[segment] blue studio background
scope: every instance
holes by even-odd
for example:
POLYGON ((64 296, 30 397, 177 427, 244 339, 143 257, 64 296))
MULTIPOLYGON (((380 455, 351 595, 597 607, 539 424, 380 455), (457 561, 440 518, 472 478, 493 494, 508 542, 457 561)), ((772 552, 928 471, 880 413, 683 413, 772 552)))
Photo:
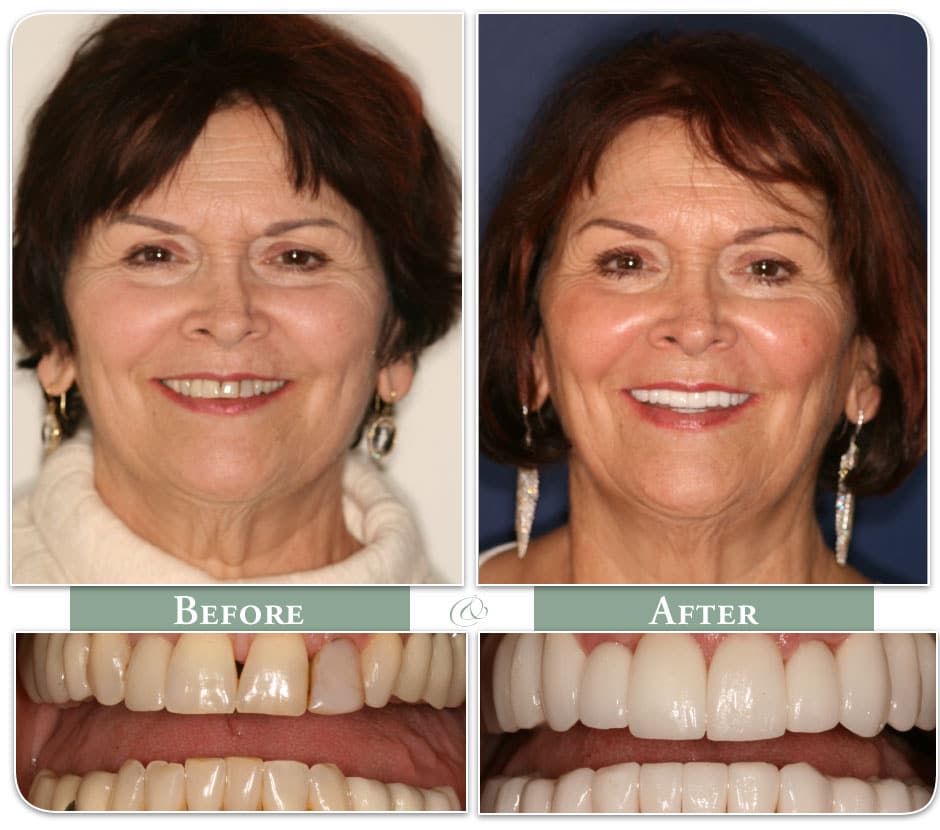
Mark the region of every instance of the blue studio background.
MULTIPOLYGON (((479 17, 479 88, 478 92, 479 202, 481 240, 515 147, 544 97, 576 66, 598 50, 652 30, 671 32, 723 30, 752 34, 789 50, 825 75, 870 122, 891 151, 913 193, 926 229, 927 193, 927 46, 925 33, 915 20, 898 15, 566 15, 484 14, 479 17)), ((874 581, 890 583, 925 583, 927 579, 927 459, 894 494, 858 501, 849 561, 874 581)), ((479 539, 482 550, 513 538, 515 470, 480 456, 479 539)), ((540 535, 565 521, 567 508, 567 472, 563 466, 541 469, 541 493, 533 535, 540 535)), ((833 495, 820 493, 817 513, 829 545, 833 545, 833 495)))

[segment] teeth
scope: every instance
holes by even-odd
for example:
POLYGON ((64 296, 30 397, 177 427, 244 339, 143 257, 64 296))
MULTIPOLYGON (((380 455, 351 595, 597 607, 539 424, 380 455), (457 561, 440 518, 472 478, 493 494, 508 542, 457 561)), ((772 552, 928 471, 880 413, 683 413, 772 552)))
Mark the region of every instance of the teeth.
POLYGON ((553 799, 555 791, 555 782, 541 778, 528 781, 522 793, 520 805, 520 812, 533 813, 546 813, 551 812, 553 799))
POLYGON ((773 812, 776 806, 779 787, 779 770, 771 764, 760 762, 731 763, 728 768, 728 783, 727 812, 748 813, 773 812))
POLYGON ((729 771, 727 765, 719 763, 688 763, 683 766, 682 781, 682 812, 715 813, 722 813, 726 812, 729 771))
POLYGON ((841 699, 835 660, 829 648, 820 641, 802 642, 786 664, 786 679, 788 716, 787 727, 788 731, 815 733, 834 728, 839 722, 841 699))
POLYGON ((405 645, 402 656, 402 664, 395 688, 394 694, 403 701, 413 703, 419 700, 426 685, 427 674, 431 664, 432 648, 432 640, 430 634, 412 634, 405 645))
POLYGON ((915 726, 921 729, 931 730, 936 727, 936 644, 927 634, 915 634, 915 641, 922 685, 920 707, 915 726))
MULTIPOLYGON (((236 675, 235 663, 230 638, 220 633, 187 637, 181 635, 174 647, 169 660, 167 672, 166 710, 180 714, 217 713, 230 713, 235 711, 236 675)), ((94 641, 91 655, 94 656, 94 641)))
POLYGON ((594 809, 598 812, 639 812, 639 785, 640 765, 636 763, 623 763, 598 770, 594 775, 592 792, 594 809))
POLYGON ((353 642, 344 638, 328 642, 315 656, 311 668, 310 696, 308 706, 309 711, 324 714, 339 714, 357 711, 364 706, 364 697, 359 664, 359 654, 353 642))
POLYGON ((841 722, 851 731, 864 737, 872 737, 883 729, 889 715, 891 690, 887 661, 880 637, 853 634, 838 646, 836 659, 842 696, 841 722))
POLYGON ((396 634, 376 634, 361 652, 360 660, 364 691, 365 702, 369 707, 380 708, 386 705, 391 696, 394 684, 400 670, 402 658, 402 650, 401 638, 396 634))
POLYGON ((663 389, 629 389, 629 394, 637 401, 670 408, 685 413, 703 412, 709 409, 736 407, 741 405, 750 398, 750 394, 715 390, 710 390, 702 392, 692 392, 663 389))
POLYGON ((830 779, 832 794, 832 813, 869 813, 877 811, 875 790, 870 783, 854 778, 839 777, 830 779))
POLYGON ((89 655, 89 682, 96 699, 104 705, 112 705, 123 701, 125 684, 124 678, 130 650, 126 634, 98 634, 92 640, 89 655))
POLYGON ((917 647, 914 636, 910 634, 883 634, 882 639, 891 679, 891 697, 888 723, 894 728, 900 731, 907 731, 914 726, 919 713, 921 698, 921 675, 918 662, 917 647))
POLYGON ((627 692, 631 653, 626 647, 614 642, 605 642, 593 649, 587 660, 582 679, 582 691, 580 703, 581 720, 586 726, 603 729, 620 728, 627 725, 627 692))
POLYGON ((427 684, 424 690, 423 699, 435 709, 441 709, 445 706, 449 690, 451 677, 453 673, 453 657, 449 634, 437 633, 432 636, 432 652, 428 672, 427 684))
POLYGON ((651 763, 641 765, 639 781, 639 795, 640 811, 646 813, 681 813, 682 799, 682 785, 683 765, 679 763, 651 763))
POLYGON ((544 636, 537 634, 532 636, 523 637, 518 640, 512 657, 510 671, 511 706, 514 720, 520 728, 530 728, 544 721, 541 697, 541 674, 540 669, 542 665, 544 636))
POLYGON ((255 637, 251 644, 239 679, 236 708, 239 712, 297 716, 305 711, 307 700, 308 664, 306 647, 302 636, 298 634, 280 635, 262 634, 255 637))
POLYGON ((126 684, 124 698, 126 708, 136 711, 160 711, 166 706, 166 679, 171 654, 173 650, 172 644, 163 637, 150 635, 142 637, 135 646, 128 662, 126 684))
POLYGON ((593 811, 592 798, 592 786, 594 774, 592 770, 585 768, 572 771, 558 779, 552 803, 552 812, 581 813, 588 813, 593 811))
POLYGON ((451 786, 423 789, 399 783, 386 784, 375 780, 344 776, 334 765, 318 764, 311 767, 292 760, 263 761, 258 758, 231 757, 190 759, 183 764, 152 761, 146 768, 136 759, 125 762, 118 773, 95 771, 84 776, 68 775, 58 778, 48 770, 38 772, 27 799, 37 807, 59 811, 69 809, 105 811, 152 810, 301 811, 311 810, 452 811, 461 809, 459 798, 451 786))
POLYGON ((578 721, 580 684, 586 658, 575 637, 570 634, 547 635, 544 642, 541 681, 543 709, 549 726, 555 731, 566 731, 578 721))
POLYGON ((63 646, 63 659, 65 667, 67 689, 71 700, 78 701, 91 697, 93 693, 88 678, 88 664, 90 651, 91 635, 87 634, 67 634, 63 646))
POLYGON ((229 399, 246 398, 271 394, 286 385, 286 380, 261 380, 251 379, 218 381, 210 379, 188 378, 190 379, 167 379, 160 381, 166 386, 176 393, 187 397, 202 398, 225 398, 229 399))
POLYGON ((777 812, 831 812, 832 802, 831 785, 829 780, 806 762, 787 765, 780 769, 779 794, 777 812))

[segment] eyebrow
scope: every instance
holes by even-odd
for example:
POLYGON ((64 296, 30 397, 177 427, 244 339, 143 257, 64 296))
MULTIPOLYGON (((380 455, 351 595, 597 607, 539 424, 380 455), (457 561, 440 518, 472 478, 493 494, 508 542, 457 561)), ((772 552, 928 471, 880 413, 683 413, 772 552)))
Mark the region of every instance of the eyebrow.
MULTIPOLYGON (((803 236, 822 248, 818 240, 801 227, 793 225, 786 226, 780 225, 752 227, 741 231, 733 238, 733 244, 745 244, 766 236, 776 234, 789 234, 803 236)), ((655 230, 633 223, 603 217, 588 221, 576 230, 576 235, 584 232, 592 227, 604 227, 623 231, 644 239, 654 239, 658 236, 655 230)))
MULTIPOLYGON (((319 218, 302 218, 278 221, 267 226, 263 231, 263 236, 277 236, 298 228, 314 226, 334 228, 348 234, 350 232, 337 222, 329 218, 323 217, 319 218)), ((116 218, 115 223, 124 223, 151 228, 164 233, 177 234, 186 232, 185 226, 152 217, 135 214, 126 214, 116 218)))

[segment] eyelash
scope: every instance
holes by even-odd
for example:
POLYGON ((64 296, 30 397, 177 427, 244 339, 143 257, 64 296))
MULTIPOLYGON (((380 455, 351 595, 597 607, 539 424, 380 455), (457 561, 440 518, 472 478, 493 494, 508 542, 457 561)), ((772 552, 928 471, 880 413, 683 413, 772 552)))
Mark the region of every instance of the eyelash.
POLYGON ((168 249, 164 247, 155 245, 142 245, 132 250, 124 259, 125 263, 133 267, 148 268, 156 267, 162 265, 172 263, 177 261, 176 256, 168 249))
POLYGON ((326 264, 330 261, 328 257, 322 253, 305 249, 292 248, 281 252, 277 254, 269 260, 270 263, 279 265, 293 271, 307 272, 316 270, 326 264), (306 261, 302 263, 289 261, 287 258, 293 256, 303 257, 306 261))
MULTIPOLYGON (((761 257, 747 264, 745 270, 752 280, 763 286, 784 285, 802 272, 799 266, 791 260, 780 257, 761 257), (785 273, 781 275, 760 274, 757 268, 765 268, 782 269, 785 273)), ((628 274, 649 270, 642 256, 634 250, 627 248, 604 252, 595 259, 595 266, 602 276, 618 279, 628 274), (631 260, 633 264, 627 268, 624 263, 613 265, 622 260, 631 260)))
POLYGON ((618 278, 627 274, 647 270, 643 257, 634 250, 628 248, 605 251, 595 259, 595 265, 599 273, 603 276, 618 278), (633 267, 612 266, 616 261, 630 259, 634 261, 633 267))
POLYGON ((784 258, 764 257, 755 260, 748 264, 745 269, 748 273, 758 284, 767 286, 780 285, 787 283, 800 273, 800 268, 792 261, 784 258), (753 269, 762 265, 777 268, 781 268, 787 272, 784 276, 769 276, 758 273, 753 269))
MULTIPOLYGON (((270 259, 269 263, 279 265, 292 271, 307 272, 315 270, 329 262, 329 258, 319 252, 295 248, 281 252, 270 259), (302 261, 289 261, 290 256, 302 261)), ((178 262, 177 256, 171 251, 165 247, 156 245, 142 245, 130 251, 123 260, 130 267, 151 268, 178 262)))

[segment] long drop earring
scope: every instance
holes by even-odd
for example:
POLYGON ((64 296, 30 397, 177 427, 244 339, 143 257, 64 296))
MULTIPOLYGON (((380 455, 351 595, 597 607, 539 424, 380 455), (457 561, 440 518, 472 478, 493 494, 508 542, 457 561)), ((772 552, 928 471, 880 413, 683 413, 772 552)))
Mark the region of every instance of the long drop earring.
POLYGON ((864 423, 864 412, 860 408, 854 432, 846 451, 841 457, 839 466, 837 496, 835 506, 835 528, 836 534, 835 549, 836 561, 841 567, 846 565, 853 527, 854 513, 854 494, 847 488, 846 479, 849 474, 856 466, 859 452, 857 439, 864 423))
POLYGON ((380 463, 394 448, 397 432, 397 428, 394 418, 394 402, 397 396, 394 391, 390 394, 392 401, 384 402, 376 390, 374 402, 373 412, 369 420, 366 436, 366 445, 369 454, 376 463, 380 463))
MULTIPOLYGON (((539 493, 539 475, 537 467, 517 467, 515 518, 516 546, 518 558, 522 559, 526 554, 531 534, 539 493)), ((522 405, 522 412, 525 428, 524 444, 527 449, 532 449, 532 439, 530 426, 528 418, 529 413, 528 406, 522 405)))

